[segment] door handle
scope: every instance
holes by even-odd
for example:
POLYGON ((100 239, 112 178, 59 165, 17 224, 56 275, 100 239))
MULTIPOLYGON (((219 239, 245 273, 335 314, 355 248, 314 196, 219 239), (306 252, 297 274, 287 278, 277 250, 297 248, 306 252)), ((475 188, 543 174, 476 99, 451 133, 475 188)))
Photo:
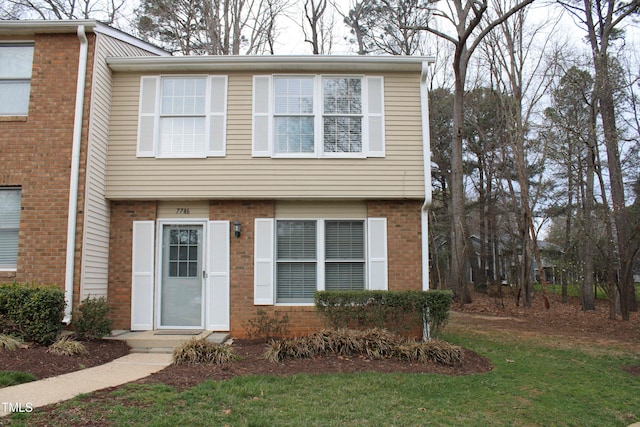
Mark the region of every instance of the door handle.
POLYGON ((206 271, 203 270, 202 273, 202 278, 204 279, 208 278, 208 276, 206 272, 206 271))

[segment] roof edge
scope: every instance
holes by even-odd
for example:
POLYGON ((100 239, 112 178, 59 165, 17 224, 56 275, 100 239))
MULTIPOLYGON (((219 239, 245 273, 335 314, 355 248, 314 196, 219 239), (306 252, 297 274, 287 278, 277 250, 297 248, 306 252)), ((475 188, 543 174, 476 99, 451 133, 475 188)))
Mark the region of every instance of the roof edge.
POLYGON ((136 71, 149 72, 188 71, 280 71, 295 70, 299 71, 330 70, 339 72, 365 70, 421 72, 423 62, 432 63, 436 60, 431 56, 369 56, 347 55, 243 55, 207 56, 198 56, 166 57, 112 57, 107 59, 107 63, 112 70, 130 72, 136 71))

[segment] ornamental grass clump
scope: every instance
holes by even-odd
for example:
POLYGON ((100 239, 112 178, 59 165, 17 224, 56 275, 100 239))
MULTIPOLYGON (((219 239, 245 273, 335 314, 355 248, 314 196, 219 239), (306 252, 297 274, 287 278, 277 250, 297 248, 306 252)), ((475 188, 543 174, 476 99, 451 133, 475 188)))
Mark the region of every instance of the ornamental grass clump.
POLYGON ((231 346, 223 344, 219 344, 209 341, 205 338, 197 339, 193 338, 187 341, 173 351, 173 363, 178 364, 224 364, 232 362, 238 359, 238 355, 233 350, 231 346))
POLYGON ((48 347, 47 352, 59 355, 69 356, 88 353, 85 346, 80 342, 71 338, 71 336, 67 335, 60 338, 48 347))
POLYGON ((462 349, 445 341, 436 340, 432 340, 427 342, 422 342, 408 341, 402 344, 397 347, 395 356, 400 359, 412 362, 418 362, 423 363, 434 362, 442 365, 453 366, 461 364, 462 360, 462 349))
POLYGON ((12 351, 18 349, 22 343, 22 340, 19 339, 5 334, 0 334, 0 350, 8 350, 12 351))
POLYGON ((333 354, 346 357, 362 356, 374 359, 397 358, 411 362, 427 363, 432 362, 452 366, 460 363, 462 356, 461 348, 452 345, 443 341, 415 342, 383 329, 356 330, 350 329, 325 329, 304 337, 271 341, 264 355, 265 359, 275 363, 287 360, 303 359, 333 354))

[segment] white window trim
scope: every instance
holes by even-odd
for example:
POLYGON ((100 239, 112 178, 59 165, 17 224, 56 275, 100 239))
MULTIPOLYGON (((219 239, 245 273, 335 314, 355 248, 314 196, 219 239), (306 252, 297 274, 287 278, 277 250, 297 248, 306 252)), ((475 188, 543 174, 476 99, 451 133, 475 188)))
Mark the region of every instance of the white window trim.
POLYGON ((190 74, 163 74, 152 76, 142 76, 140 82, 137 147, 136 158, 147 157, 162 159, 174 159, 220 157, 226 157, 226 137, 228 90, 228 76, 224 75, 190 74), (184 153, 160 154, 160 137, 161 121, 162 117, 203 117, 205 121, 205 132, 202 153, 184 153), (205 78, 205 101, 204 112, 200 114, 162 114, 161 108, 162 96, 162 81, 167 78, 205 78), (153 129, 153 147, 151 151, 144 151, 140 149, 141 129, 141 117, 150 117, 154 118, 153 129), (142 112, 143 98, 143 83, 144 79, 155 80, 155 94, 153 112, 142 112), (223 107, 221 111, 213 111, 212 100, 212 81, 215 77, 224 79, 223 107), (222 143, 220 148, 216 150, 211 150, 212 121, 212 117, 223 117, 223 129, 215 130, 222 133, 221 139, 222 143))
MULTIPOLYGON (((18 253, 16 253, 16 265, 12 266, 5 264, 0 264, 0 272, 16 272, 17 270, 18 256, 17 258, 18 253)), ((15 191, 19 192, 20 196, 20 204, 18 209, 21 214, 22 206, 22 187, 1 187, 0 191, 15 191)), ((20 227, 19 223, 17 228, 13 227, 4 227, 0 222, 0 229, 9 230, 18 230, 18 246, 20 238, 19 235, 20 227)), ((18 250, 19 252, 19 245, 18 250)))
MULTIPOLYGON (((327 158, 364 159, 370 157, 384 157, 384 154, 370 152, 369 147, 369 117, 376 116, 384 117, 384 112, 377 114, 369 111, 369 78, 377 78, 383 81, 382 89, 384 93, 384 79, 380 76, 371 76, 360 74, 276 74, 270 75, 254 76, 253 103, 253 130, 255 131, 256 116, 268 117, 269 134, 268 139, 268 151, 259 151, 255 149, 255 133, 254 137, 252 157, 270 157, 275 159, 290 158, 327 158), (275 79, 279 77, 313 77, 314 81, 313 104, 314 128, 314 151, 307 153, 275 153, 275 146, 275 79), (362 123, 362 148, 361 152, 346 153, 324 152, 323 94, 322 78, 342 78, 360 78, 362 90, 361 99, 362 107, 362 123), (268 98, 269 112, 256 112, 255 87, 257 78, 269 78, 268 98)), ((384 121, 383 119, 382 136, 384 152, 384 121)), ((382 92, 381 97, 384 111, 384 95, 382 92)), ((341 115, 350 118, 353 115, 341 115)))
POLYGON ((277 266, 278 262, 277 253, 277 221, 316 221, 316 257, 315 261, 316 265, 316 291, 325 291, 325 265, 327 261, 325 255, 325 221, 362 221, 364 226, 363 230, 364 250, 364 278, 365 290, 369 290, 368 263, 368 243, 369 235, 367 218, 343 218, 323 217, 305 218, 279 217, 274 219, 274 237, 273 242, 274 246, 273 269, 273 300, 275 306, 314 306, 315 302, 289 302, 285 303, 277 301, 277 266))

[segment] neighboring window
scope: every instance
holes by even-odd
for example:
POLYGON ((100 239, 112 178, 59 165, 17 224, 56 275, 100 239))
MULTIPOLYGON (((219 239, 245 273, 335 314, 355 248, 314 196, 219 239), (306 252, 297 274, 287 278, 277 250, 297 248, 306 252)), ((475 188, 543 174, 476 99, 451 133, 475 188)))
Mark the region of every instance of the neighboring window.
POLYGON ((357 290, 365 288, 365 247, 364 220, 277 220, 276 225, 276 299, 278 303, 312 303, 315 290, 357 290))
POLYGON ((16 43, 12 44, 0 44, 0 115, 28 115, 30 87, 32 71, 33 55, 34 48, 33 44, 21 43, 16 43))
POLYGON ((377 76, 328 76, 310 75, 306 76, 254 76, 253 111, 253 130, 252 153, 254 157, 384 157, 384 78, 377 76))
POLYGON ((189 158, 201 158, 209 156, 226 156, 226 134, 227 76, 142 76, 141 81, 137 157, 189 158))
POLYGON ((0 270, 16 270, 18 249, 18 239, 20 222, 21 200, 21 190, 13 188, 0 188, 0 270))
POLYGON ((323 80, 323 140, 325 153, 362 153, 362 78, 325 78, 323 80))

